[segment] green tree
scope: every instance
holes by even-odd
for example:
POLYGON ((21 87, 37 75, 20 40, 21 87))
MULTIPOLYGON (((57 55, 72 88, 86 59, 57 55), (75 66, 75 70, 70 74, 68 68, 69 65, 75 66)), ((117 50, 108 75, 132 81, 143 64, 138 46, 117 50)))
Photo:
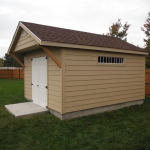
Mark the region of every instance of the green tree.
MULTIPOLYGON (((10 55, 6 53, 4 57, 3 64, 3 66, 8 67, 21 67, 19 63, 10 55)), ((22 55, 18 56, 17 56, 21 62, 24 62, 24 59, 22 55)))
POLYGON ((126 41, 128 39, 126 38, 128 34, 127 33, 128 30, 130 26, 131 25, 127 23, 127 22, 123 25, 122 26, 121 19, 117 19, 119 20, 117 22, 112 24, 109 28, 109 32, 105 35, 116 37, 126 41))
POLYGON ((148 56, 146 56, 146 67, 149 68, 150 68, 150 13, 149 11, 148 16, 145 22, 145 23, 142 28, 141 28, 144 33, 145 33, 146 37, 144 40, 145 44, 145 49, 148 53, 148 56))
POLYGON ((4 66, 3 65, 3 58, 0 58, 0 67, 4 66))

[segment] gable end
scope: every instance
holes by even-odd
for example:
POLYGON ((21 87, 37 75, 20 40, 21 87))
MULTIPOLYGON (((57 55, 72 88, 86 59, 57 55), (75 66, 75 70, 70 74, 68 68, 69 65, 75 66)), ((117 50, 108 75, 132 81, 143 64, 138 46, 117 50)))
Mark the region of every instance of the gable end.
POLYGON ((16 52, 20 50, 34 46, 38 45, 37 44, 37 43, 26 31, 22 29, 22 30, 19 37, 17 42, 16 43, 15 47, 14 48, 14 52, 16 52))

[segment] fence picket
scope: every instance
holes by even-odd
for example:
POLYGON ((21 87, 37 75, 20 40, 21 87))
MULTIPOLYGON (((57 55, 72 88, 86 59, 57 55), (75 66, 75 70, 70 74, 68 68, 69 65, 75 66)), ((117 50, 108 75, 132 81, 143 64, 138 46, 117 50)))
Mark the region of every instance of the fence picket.
POLYGON ((24 79, 24 70, 22 69, 0 69, 0 78, 7 79, 24 79))

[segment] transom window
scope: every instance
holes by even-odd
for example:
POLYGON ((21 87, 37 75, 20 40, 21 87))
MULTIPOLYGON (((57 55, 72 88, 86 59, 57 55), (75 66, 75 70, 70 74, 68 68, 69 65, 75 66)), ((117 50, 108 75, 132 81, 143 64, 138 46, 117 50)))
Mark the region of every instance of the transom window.
POLYGON ((124 62, 124 58, 118 57, 110 57, 102 56, 98 56, 98 63, 105 63, 109 64, 107 63, 112 64, 123 64, 124 62))

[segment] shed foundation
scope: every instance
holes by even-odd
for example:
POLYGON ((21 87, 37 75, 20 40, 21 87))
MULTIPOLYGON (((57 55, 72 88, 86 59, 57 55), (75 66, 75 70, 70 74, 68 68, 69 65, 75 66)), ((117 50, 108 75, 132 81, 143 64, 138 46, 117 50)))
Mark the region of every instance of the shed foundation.
POLYGON ((64 114, 60 114, 60 113, 54 110, 50 109, 50 113, 62 120, 65 120, 79 117, 86 116, 90 115, 104 112, 109 111, 116 110, 122 108, 131 106, 136 105, 140 105, 145 101, 143 100, 139 100, 135 101, 128 102, 117 104, 106 106, 95 108, 84 110, 72 112, 64 114))

